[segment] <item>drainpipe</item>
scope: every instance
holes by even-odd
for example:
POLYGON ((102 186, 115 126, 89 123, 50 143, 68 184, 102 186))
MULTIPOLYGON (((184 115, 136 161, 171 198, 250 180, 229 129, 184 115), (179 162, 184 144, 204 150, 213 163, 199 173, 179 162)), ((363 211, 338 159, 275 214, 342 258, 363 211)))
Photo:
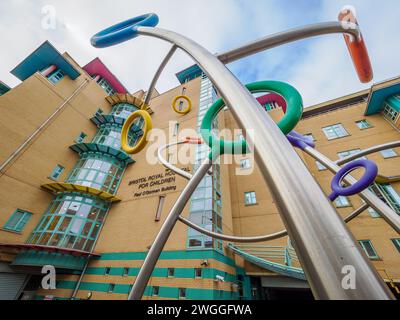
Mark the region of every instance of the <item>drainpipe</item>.
POLYGON ((85 79, 73 93, 66 99, 62 103, 36 130, 9 156, 0 166, 0 173, 4 173, 3 171, 5 167, 23 151, 33 139, 37 137, 41 132, 64 108, 68 104, 83 88, 89 81, 88 79, 85 79))
POLYGON ((104 218, 104 220, 101 226, 96 239, 95 240, 88 256, 87 257, 84 268, 83 269, 79 277, 78 281, 70 298, 70 300, 74 300, 78 291, 79 291, 79 288, 87 269, 91 258, 95 247, 99 238, 103 228, 106 222, 110 209, 109 209, 106 214, 104 218))
POLYGON ((56 65, 50 65, 49 67, 42 72, 40 73, 45 77, 46 77, 58 68, 57 67, 56 65))

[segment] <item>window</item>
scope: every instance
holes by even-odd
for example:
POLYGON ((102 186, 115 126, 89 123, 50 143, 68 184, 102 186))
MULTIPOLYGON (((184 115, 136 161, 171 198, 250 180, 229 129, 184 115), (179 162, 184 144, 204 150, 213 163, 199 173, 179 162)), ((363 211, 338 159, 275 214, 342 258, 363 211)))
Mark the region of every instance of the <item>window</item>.
POLYGON ((104 112, 100 107, 96 112, 95 115, 102 115, 104 112))
POLYGON ((173 268, 168 268, 167 275, 167 277, 174 277, 175 269, 173 268))
POLYGON ((179 128, 179 123, 175 123, 173 131, 173 135, 175 138, 178 134, 179 128))
POLYGON ((152 296, 158 296, 159 294, 159 286, 154 286, 152 290, 152 296))
POLYGON ((114 105, 110 115, 112 115, 124 118, 125 119, 129 117, 132 113, 138 110, 139 109, 135 106, 131 104, 127 103, 119 103, 114 105))
POLYGON ((336 208, 337 207, 339 208, 343 207, 347 207, 351 206, 350 202, 347 197, 341 196, 339 196, 335 201, 336 208))
POLYGON ((163 207, 165 200, 165 196, 159 196, 159 200, 156 214, 155 221, 160 221, 163 207))
POLYGON ((385 101, 384 108, 384 112, 383 110, 384 117, 388 120, 393 123, 395 123, 400 113, 393 108, 387 103, 385 101))
POLYGON ((98 235, 110 205, 109 203, 94 196, 77 193, 60 193, 55 197, 46 210, 27 242, 26 243, 62 247, 90 252, 98 235))
POLYGON ((186 297, 186 288, 179 288, 179 296, 178 294, 179 299, 185 299, 186 297))
MULTIPOLYGON (((360 149, 352 149, 354 150, 350 150, 339 152, 337 153, 339 158, 340 159, 341 159, 351 156, 360 152, 362 150, 360 149)), ((366 159, 366 157, 360 157, 360 159, 366 159)))
POLYGON ((3 229, 19 232, 21 232, 28 221, 31 217, 32 213, 18 209, 11 215, 11 216, 4 226, 3 229))
POLYGON ((247 159, 241 159, 240 162, 240 168, 243 169, 248 169, 252 166, 251 165, 250 159, 246 158, 247 159))
POLYGON ((367 129, 372 127, 372 126, 368 121, 364 119, 364 120, 357 121, 356 123, 359 129, 367 129))
POLYGON ((318 161, 316 161, 316 165, 319 171, 327 170, 327 169, 323 164, 318 161))
POLYGON ((106 267, 104 273, 104 275, 110 275, 111 269, 111 267, 106 267))
POLYGON ((195 278, 202 278, 202 268, 195 268, 195 278))
POLYGON ((64 167, 60 165, 56 165, 56 166, 51 174, 49 178, 53 180, 57 180, 61 174, 64 170, 65 169, 64 167))
POLYGON ((125 169, 125 164, 114 157, 104 154, 87 152, 83 154, 74 167, 66 180, 67 183, 72 183, 93 188, 111 193, 115 193, 119 185, 123 173, 125 169))
POLYGON ((254 192, 245 192, 245 204, 248 205, 253 205, 257 203, 256 197, 256 193, 254 192))
POLYGON ((391 240, 398 251, 400 252, 400 238, 396 239, 391 239, 391 240))
POLYGON ((186 87, 183 87, 182 90, 181 95, 185 95, 186 91, 186 87))
POLYGON ((396 157, 399 155, 392 149, 387 149, 385 150, 380 151, 381 155, 386 159, 396 157))
POLYGON ((381 216, 371 207, 370 206, 367 210, 369 214, 372 218, 380 218, 381 216))
POLYGON ((102 88, 108 95, 112 95, 116 93, 116 91, 114 89, 105 78, 100 78, 100 81, 99 79, 98 83, 102 88))
POLYGON ((348 134, 342 124, 336 124, 331 126, 325 127, 324 126, 323 131, 328 139, 329 140, 331 140, 343 137, 348 136, 348 134))
POLYGON ((75 140, 76 143, 82 143, 86 137, 87 135, 83 132, 81 132, 77 138, 75 140))
POLYGON ((128 276, 129 274, 129 267, 125 267, 123 270, 123 272, 122 276, 128 276))
POLYGON ((376 252, 370 240, 360 240, 359 242, 361 246, 365 252, 368 257, 368 258, 373 259, 379 259, 379 257, 376 252))
POLYGON ((54 84, 58 83, 65 75, 63 71, 61 69, 57 69, 52 73, 50 73, 47 77, 50 82, 54 84))
POLYGON ((115 284, 114 283, 110 283, 108 289, 108 293, 112 293, 113 292, 115 288, 115 284))

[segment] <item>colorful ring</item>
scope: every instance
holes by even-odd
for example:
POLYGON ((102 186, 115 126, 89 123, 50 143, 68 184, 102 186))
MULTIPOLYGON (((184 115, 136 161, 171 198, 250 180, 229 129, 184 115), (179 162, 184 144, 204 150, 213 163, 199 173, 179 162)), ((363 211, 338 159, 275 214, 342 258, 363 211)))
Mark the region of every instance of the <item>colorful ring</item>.
MULTIPOLYGON (((297 90, 287 83, 276 81, 263 81, 247 84, 246 88, 252 93, 269 91, 274 92, 284 97, 287 104, 286 112, 282 119, 277 124, 278 126, 285 135, 293 130, 301 118, 303 110, 302 98, 297 90)), ((210 155, 210 159, 217 154, 231 153, 232 154, 244 154, 248 153, 248 148, 245 140, 239 141, 229 141, 221 140, 212 133, 212 122, 225 105, 223 100, 219 99, 211 106, 205 115, 201 127, 201 132, 203 139, 208 146, 213 150, 210 155)))
POLYGON ((142 26, 149 27, 154 27, 158 24, 159 20, 158 16, 153 13, 149 13, 151 14, 146 14, 136 17, 127 20, 116 24, 101 31, 96 34, 91 38, 91 45, 97 48, 102 48, 112 46, 126 41, 134 38, 138 36, 138 32, 137 28, 142 26))
POLYGON ((375 180, 378 173, 378 169, 377 165, 373 162, 369 160, 363 159, 359 159, 349 163, 341 169, 338 172, 334 177, 331 183, 332 193, 328 196, 331 201, 335 200, 339 196, 349 196, 357 194, 369 187, 375 180), (365 169, 363 177, 354 184, 347 187, 342 187, 341 182, 345 176, 354 170, 361 167, 365 169))
POLYGON ((152 122, 150 114, 144 110, 137 110, 130 115, 126 120, 123 126, 121 133, 121 146, 124 151, 129 154, 135 154, 139 152, 146 146, 147 142, 147 136, 152 128, 152 122), (144 120, 143 135, 134 147, 131 147, 128 143, 128 136, 130 129, 133 124, 134 120, 139 117, 142 117, 144 120))
POLYGON ((189 113, 192 107, 192 102, 189 97, 182 95, 175 97, 172 103, 172 106, 175 112, 179 114, 185 115, 185 114, 189 113), (176 107, 176 103, 179 99, 183 99, 187 101, 188 102, 188 106, 186 109, 182 110, 177 109, 176 107))

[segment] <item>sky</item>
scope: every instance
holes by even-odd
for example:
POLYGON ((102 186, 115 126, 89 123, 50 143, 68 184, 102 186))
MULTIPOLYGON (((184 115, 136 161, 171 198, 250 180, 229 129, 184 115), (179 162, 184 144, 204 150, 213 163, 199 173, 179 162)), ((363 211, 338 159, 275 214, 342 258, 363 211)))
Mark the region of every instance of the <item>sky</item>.
MULTIPOLYGON (((396 0, 198 0, 68 0, 0 0, 0 39, 1 43, 0 58, 0 80, 12 87, 18 84, 19 80, 9 73, 16 65, 47 39, 61 52, 67 52, 82 66, 96 57, 100 58, 119 79, 131 93, 141 89, 146 90, 156 70, 171 46, 167 42, 149 37, 140 37, 116 46, 102 49, 93 48, 90 43, 91 36, 103 29, 116 23, 144 13, 154 12, 160 17, 159 27, 180 33, 199 43, 213 53, 222 52, 274 33, 308 24, 337 20, 338 11, 346 4, 356 7, 358 20, 367 45, 374 70, 374 83, 400 75, 400 43, 398 35, 400 28, 400 1, 396 0), (45 27, 50 7, 55 14, 55 28, 45 27)), ((297 88, 303 98, 304 105, 308 106, 368 88, 371 84, 360 84, 342 36, 336 34, 317 37, 289 44, 247 57, 226 66, 244 83, 265 80, 285 81, 297 88)), ((164 92, 178 85, 175 73, 194 63, 183 51, 178 51, 171 60, 156 85, 159 92, 164 92)))

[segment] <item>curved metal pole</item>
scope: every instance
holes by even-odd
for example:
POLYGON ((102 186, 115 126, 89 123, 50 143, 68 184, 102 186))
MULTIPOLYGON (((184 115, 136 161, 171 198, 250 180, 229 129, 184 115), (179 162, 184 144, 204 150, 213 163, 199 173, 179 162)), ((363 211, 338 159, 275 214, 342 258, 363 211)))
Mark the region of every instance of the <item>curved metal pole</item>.
POLYGON ((180 215, 191 196, 194 191, 212 165, 211 160, 207 157, 195 173, 192 178, 181 193, 169 213, 152 245, 136 278, 128 298, 130 300, 139 300, 142 298, 144 291, 166 242, 172 231, 180 215))
POLYGON ((149 105, 150 100, 154 89, 157 82, 160 76, 166 65, 169 61, 175 52, 177 48, 177 46, 173 45, 172 46, 160 65, 153 78, 148 90, 144 101, 144 105, 149 105))
MULTIPOLYGON (((189 227, 205 235, 221 240, 225 241, 229 241, 241 243, 248 243, 268 241, 277 239, 288 235, 286 229, 282 230, 278 232, 266 235, 260 236, 246 237, 226 235, 213 232, 205 229, 197 225, 184 217, 181 216, 177 219, 189 227)), ((363 204, 344 219, 345 222, 349 222, 352 220, 368 208, 370 206, 367 204, 363 204)))
POLYGON ((363 150, 357 153, 344 158, 340 159, 334 162, 338 165, 342 165, 347 163, 358 158, 371 154, 384 150, 385 150, 393 148, 400 147, 400 141, 393 141, 395 142, 391 142, 371 147, 363 150))
MULTIPOLYGON (((173 43, 186 52, 194 59, 213 83, 222 98, 230 108, 235 119, 241 129, 255 132, 248 139, 260 170, 275 200, 278 209, 298 255, 314 296, 318 299, 393 299, 393 296, 371 263, 363 253, 353 237, 311 174, 306 168, 292 147, 273 121, 259 106, 258 102, 217 58, 195 42, 177 33, 159 28, 137 27, 138 34, 155 37, 173 43), (357 270, 356 290, 347 290, 342 287, 343 267, 351 265, 357 270)), ((147 284, 148 277, 145 282, 138 276, 135 283, 142 283, 135 288, 147 284)), ((152 247, 160 241, 166 241, 167 237, 160 237, 161 231, 152 247)), ((144 271, 145 265, 141 269, 140 275, 147 272, 149 277, 153 269, 144 271)), ((175 213, 172 220, 174 224, 180 213, 175 213)), ((130 296, 140 298, 143 291, 137 293, 130 296)))
MULTIPOLYGON (((400 216, 396 214, 393 210, 380 200, 374 193, 367 189, 366 189, 359 194, 359 195, 363 200, 382 216, 385 220, 394 230, 400 234, 400 216)), ((320 162, 330 170, 331 172, 336 173, 341 169, 337 164, 310 146, 306 147, 302 150, 320 162)), ((343 180, 347 183, 354 184, 357 180, 350 175, 347 175, 343 180)))
POLYGON ((249 43, 245 45, 216 55, 217 57, 222 63, 227 64, 247 56, 252 55, 265 50, 288 43, 299 40, 321 35, 340 33, 348 34, 357 38, 361 35, 358 25, 352 23, 334 22, 322 23, 309 25, 274 34, 249 43))
POLYGON ((167 161, 165 159, 162 155, 162 151, 172 146, 177 145, 188 143, 185 141, 177 141, 179 142, 174 142, 161 147, 158 149, 157 154, 159 161, 166 167, 184 178, 190 180, 193 176, 192 174, 183 170, 178 168, 167 161))

